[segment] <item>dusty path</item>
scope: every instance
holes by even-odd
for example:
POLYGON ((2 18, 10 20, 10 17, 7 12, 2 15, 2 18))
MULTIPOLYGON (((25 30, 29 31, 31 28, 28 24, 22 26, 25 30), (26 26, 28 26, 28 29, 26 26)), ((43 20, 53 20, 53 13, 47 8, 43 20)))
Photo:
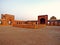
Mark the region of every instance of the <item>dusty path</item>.
POLYGON ((49 26, 48 28, 48 26, 42 29, 26 29, 13 27, 9 27, 5 26, 6 27, 0 26, 0 45, 60 45, 60 26, 55 26, 51 27, 49 26))

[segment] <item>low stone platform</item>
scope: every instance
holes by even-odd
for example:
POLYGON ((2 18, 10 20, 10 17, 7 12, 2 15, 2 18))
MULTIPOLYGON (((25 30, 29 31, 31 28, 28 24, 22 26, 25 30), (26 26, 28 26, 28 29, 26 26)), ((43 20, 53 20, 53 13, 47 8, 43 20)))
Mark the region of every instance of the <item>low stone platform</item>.
POLYGON ((31 24, 21 24, 17 25, 13 25, 14 27, 25 28, 36 29, 43 28, 47 26, 44 24, 37 24, 39 25, 35 24, 33 25, 31 24))

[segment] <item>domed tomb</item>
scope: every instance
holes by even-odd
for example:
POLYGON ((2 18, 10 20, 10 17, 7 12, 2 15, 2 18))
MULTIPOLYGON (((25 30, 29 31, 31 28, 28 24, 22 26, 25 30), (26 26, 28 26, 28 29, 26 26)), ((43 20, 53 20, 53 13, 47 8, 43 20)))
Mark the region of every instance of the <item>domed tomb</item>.
POLYGON ((54 16, 53 16, 49 19, 52 20, 56 20, 58 19, 54 16))

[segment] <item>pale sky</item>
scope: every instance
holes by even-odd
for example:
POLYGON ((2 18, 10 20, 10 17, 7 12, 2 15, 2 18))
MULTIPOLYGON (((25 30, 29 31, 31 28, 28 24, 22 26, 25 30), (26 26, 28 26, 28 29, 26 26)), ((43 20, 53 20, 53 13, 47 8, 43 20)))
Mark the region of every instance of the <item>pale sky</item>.
POLYGON ((20 20, 37 20, 38 15, 43 15, 47 14, 49 18, 52 16, 56 16, 59 20, 60 18, 60 0, 0 0, 0 14, 7 14, 5 13, 10 14, 11 14, 15 15, 15 19, 20 20))

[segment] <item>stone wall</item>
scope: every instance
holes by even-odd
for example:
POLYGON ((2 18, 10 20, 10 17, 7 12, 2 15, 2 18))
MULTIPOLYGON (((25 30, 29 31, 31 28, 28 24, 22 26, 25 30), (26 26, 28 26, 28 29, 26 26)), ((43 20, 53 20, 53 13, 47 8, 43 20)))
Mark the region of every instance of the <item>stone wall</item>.
POLYGON ((18 25, 13 25, 14 27, 25 28, 35 29, 42 28, 46 27, 46 25, 40 24, 41 25, 33 24, 35 25, 29 24, 20 24, 18 25))
POLYGON ((49 20, 48 22, 48 26, 60 26, 60 20, 49 20))
POLYGON ((1 24, 0 25, 1 25, 10 26, 8 25, 12 26, 14 21, 14 16, 10 14, 1 14, 1 19, 0 20, 1 24))
POLYGON ((40 15, 40 16, 38 16, 38 20, 33 20, 33 21, 31 20, 31 21, 21 21, 21 20, 15 20, 15 17, 12 15, 11 14, 1 14, 1 19, 0 19, 0 26, 14 26, 14 27, 19 27, 19 28, 33 28, 33 29, 42 28, 46 27, 48 25, 48 26, 60 26, 60 20, 50 20, 48 21, 48 15, 40 15), (49 22, 49 23, 48 23, 49 22))

